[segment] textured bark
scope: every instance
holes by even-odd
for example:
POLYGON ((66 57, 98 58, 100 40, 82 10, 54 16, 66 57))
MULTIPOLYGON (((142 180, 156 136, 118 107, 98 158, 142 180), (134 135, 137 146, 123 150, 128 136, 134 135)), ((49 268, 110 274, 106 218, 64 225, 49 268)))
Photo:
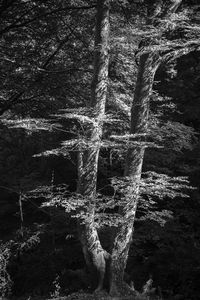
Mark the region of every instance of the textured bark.
POLYGON ((78 227, 79 235, 87 267, 91 272, 93 276, 97 274, 98 280, 97 290, 103 289, 103 283, 106 266, 106 259, 108 258, 108 254, 104 250, 101 245, 94 222, 95 208, 96 184, 97 178, 98 160, 102 134, 103 124, 103 120, 105 113, 105 106, 107 90, 108 66, 109 55, 108 52, 109 22, 109 0, 97 0, 97 7, 96 34, 95 40, 94 61, 94 73, 91 88, 91 107, 93 107, 95 122, 89 126, 87 137, 90 141, 92 146, 88 149, 79 153, 78 164, 78 193, 84 196, 87 201, 87 205, 84 207, 86 219, 78 227))
MULTIPOLYGON (((112 296, 120 295, 124 287, 123 278, 132 237, 134 220, 138 201, 139 189, 144 153, 144 146, 130 146, 127 153, 126 163, 124 175, 130 178, 130 184, 126 190, 126 205, 121 209, 122 215, 122 222, 118 229, 112 253, 111 268, 111 275, 110 292, 112 296)), ((131 127, 130 134, 141 134, 147 132, 149 109, 149 100, 152 88, 155 73, 160 61, 158 54, 148 53, 150 54, 143 54, 140 59, 134 99, 131 111, 131 127)))
MULTIPOLYGON (((137 206, 144 153, 145 149, 143 145, 134 146, 130 146, 127 153, 126 163, 124 175, 130 178, 130 184, 127 188, 126 193, 126 205, 121 208, 121 214, 122 222, 118 227, 111 256, 102 248, 94 222, 96 186, 98 161, 99 152, 102 134, 103 119, 105 112, 105 105, 107 89, 108 63, 109 8, 109 1, 103 0, 97 0, 97 14, 94 63, 94 74, 91 89, 91 105, 94 109, 95 121, 91 126, 88 132, 88 138, 92 143, 93 146, 85 151, 79 153, 79 171, 78 192, 82 194, 87 200, 88 204, 85 210, 86 219, 84 224, 79 224, 79 234, 86 263, 89 269, 98 273, 98 281, 97 290, 102 290, 107 261, 109 258, 110 286, 110 294, 114 296, 122 295, 128 291, 128 287, 123 281, 124 274, 133 232, 133 227, 137 206)), ((154 79, 155 73, 161 61, 158 53, 149 52, 141 55, 139 63, 139 67, 133 104, 131 111, 131 134, 141 134, 146 133, 148 125, 149 105, 149 101, 154 79)), ((181 1, 170 0, 168 8, 166 5, 163 11, 159 12, 156 16, 168 17, 169 13, 173 13, 181 1)), ((146 23, 153 22, 151 17, 146 23)))
MULTIPOLYGON (((115 296, 123 294, 124 283, 123 282, 124 272, 127 260, 133 232, 133 228, 137 206, 142 168, 145 149, 141 144, 137 146, 130 146, 127 152, 126 162, 124 176, 129 177, 130 183, 125 192, 126 200, 126 205, 121 208, 122 221, 117 231, 111 258, 110 273, 111 271, 110 292, 111 295, 115 296)), ((156 71, 162 60, 162 58, 157 51, 143 54, 140 57, 137 79, 133 102, 131 110, 131 125, 130 134, 143 134, 147 132, 148 126, 149 104, 150 97, 156 71)), ((169 18, 178 8, 182 1, 180 0, 172 0, 166 1, 156 0, 153 8, 147 19, 147 25, 153 24, 156 18, 164 19, 165 18, 169 18)), ((147 45, 148 47, 148 41, 146 41, 147 45)))

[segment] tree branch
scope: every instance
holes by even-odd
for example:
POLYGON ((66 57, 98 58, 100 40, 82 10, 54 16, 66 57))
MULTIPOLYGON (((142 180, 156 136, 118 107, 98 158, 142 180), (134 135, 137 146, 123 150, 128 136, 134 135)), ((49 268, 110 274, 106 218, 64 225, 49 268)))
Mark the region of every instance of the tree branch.
POLYGON ((166 2, 164 10, 161 15, 161 19, 162 17, 163 19, 169 17, 174 13, 175 13, 181 4, 182 2, 182 0, 170 0, 169 4, 168 1, 166 2))
MULTIPOLYGON (((18 93, 13 97, 13 96, 8 100, 6 102, 0 110, 0 116, 8 110, 12 108, 14 105, 19 104, 23 102, 29 101, 33 97, 26 99, 20 99, 25 93, 27 90, 27 88, 22 91, 18 93)), ((52 54, 48 57, 46 61, 42 64, 41 69, 45 70, 49 64, 53 59, 62 47, 69 39, 70 37, 73 33, 74 28, 73 28, 67 37, 64 38, 57 47, 52 54)), ((36 78, 33 78, 32 85, 38 81, 40 77, 36 76, 36 78)), ((29 87, 30 89, 30 86, 29 87)))
POLYGON ((75 6, 69 6, 64 8, 56 9, 50 12, 45 13, 41 15, 35 17, 31 19, 25 21, 19 24, 16 23, 21 19, 23 15, 21 16, 17 19, 10 25, 0 31, 0 35, 1 35, 7 32, 12 29, 17 28, 21 28, 41 18, 64 11, 69 10, 81 10, 92 9, 96 7, 96 5, 93 5, 89 6, 79 6, 81 7, 75 6))
POLYGON ((188 42, 181 45, 179 45, 175 48, 174 48, 166 53, 162 56, 162 60, 163 62, 167 62, 172 61, 184 55, 186 55, 190 53, 191 52, 196 51, 200 51, 200 42, 198 41, 190 41, 192 42, 188 42))

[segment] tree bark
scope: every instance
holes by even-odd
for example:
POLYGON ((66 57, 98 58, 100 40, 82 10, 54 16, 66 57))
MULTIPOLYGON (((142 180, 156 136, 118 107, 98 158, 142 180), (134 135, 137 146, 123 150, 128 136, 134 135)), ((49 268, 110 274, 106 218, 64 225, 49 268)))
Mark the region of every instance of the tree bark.
MULTIPOLYGON (((129 178, 129 183, 125 191, 126 203, 121 209, 121 221, 122 221, 117 230, 111 257, 110 271, 111 275, 110 286, 110 294, 114 296, 122 294, 124 285, 123 279, 133 232, 133 228, 137 206, 139 193, 140 181, 145 150, 145 146, 141 144, 136 146, 130 144, 127 154, 124 176, 129 178)), ((162 61, 162 58, 157 51, 145 53, 140 56, 136 86, 131 111, 131 123, 130 134, 146 134, 148 127, 149 104, 155 73, 157 69, 162 61)), ((180 0, 172 0, 164 2, 159 0, 155 0, 155 5, 149 16, 147 18, 146 23, 149 25, 154 23, 155 18, 160 17, 161 19, 168 18, 177 10, 182 1, 180 0)))
POLYGON ((107 91, 108 67, 109 56, 108 49, 109 27, 109 0, 98 0, 97 4, 96 30, 94 56, 94 73, 91 88, 91 102, 90 107, 93 108, 94 116, 94 121, 88 130, 87 139, 91 142, 91 147, 79 153, 78 158, 78 193, 82 195, 86 200, 87 204, 84 209, 85 217, 83 221, 79 223, 78 228, 79 235, 86 264, 93 277, 97 277, 97 290, 101 290, 103 287, 104 276, 106 267, 106 260, 108 257, 108 253, 102 248, 95 225, 95 206, 96 188, 99 152, 101 143, 103 124, 103 120, 105 113, 105 107, 107 91))
MULTIPOLYGON (((111 271, 110 294, 114 296, 120 295, 124 287, 123 279, 130 246, 133 232, 133 227, 137 206, 139 191, 140 180, 145 149, 144 145, 130 145, 127 154, 124 176, 129 178, 129 184, 126 189, 125 193, 126 201, 126 205, 121 208, 121 215, 122 221, 117 231, 111 258, 111 271)), ((153 84, 155 73, 160 63, 159 54, 148 53, 142 55, 140 58, 139 67, 133 104, 131 110, 131 125, 130 134, 142 134, 146 133, 148 126, 149 104, 149 100, 153 84)))
MULTIPOLYGON (((109 258, 110 290, 110 295, 115 296, 122 295, 127 292, 127 286, 123 280, 126 265, 133 232, 133 228, 137 206, 142 168, 145 146, 141 144, 136 146, 130 143, 127 155, 124 176, 129 178, 129 183, 125 191, 126 203, 120 210, 121 214, 121 222, 117 230, 111 256, 102 248, 95 225, 95 203, 98 160, 102 135, 103 119, 105 112, 105 105, 107 89, 108 65, 109 9, 109 0, 97 0, 97 14, 94 63, 94 73, 91 91, 91 106, 94 110, 95 119, 95 123, 91 125, 88 136, 92 146, 91 148, 79 153, 79 169, 78 192, 87 199, 87 206, 85 209, 86 218, 83 223, 79 224, 79 234, 86 263, 89 269, 97 272, 98 278, 97 290, 103 289, 103 284, 107 261, 109 258)), ((161 62, 161 59, 158 52, 150 52, 141 55, 140 59, 134 99, 131 110, 131 123, 130 134, 146 134, 148 126, 149 106, 150 96, 154 80, 155 73, 161 62)), ((163 14, 159 13, 163 18, 174 12, 174 2, 177 9, 181 1, 172 0, 163 14), (172 10, 168 9, 173 6, 172 10)))

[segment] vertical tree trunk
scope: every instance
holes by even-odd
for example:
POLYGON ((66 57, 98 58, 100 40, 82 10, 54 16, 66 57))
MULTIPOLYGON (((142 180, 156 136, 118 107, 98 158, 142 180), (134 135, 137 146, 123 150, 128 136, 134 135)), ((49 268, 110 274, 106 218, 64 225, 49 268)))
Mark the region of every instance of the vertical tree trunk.
MULTIPOLYGON (((130 144, 127 154, 124 176, 129 178, 129 186, 127 186, 125 194, 126 198, 126 205, 121 210, 122 221, 117 231, 111 258, 111 272, 110 293, 115 296, 123 293, 123 285, 124 287, 123 279, 129 250, 133 231, 133 227, 137 205, 142 167, 145 149, 143 145, 131 146, 130 144)), ((152 88, 155 72, 158 67, 160 62, 158 54, 147 53, 142 55, 140 59, 134 99, 131 110, 131 125, 130 134, 141 134, 146 133, 148 125, 149 105, 149 100, 152 88)))
MULTIPOLYGON (((129 183, 130 183, 126 190, 126 205, 121 210, 122 221, 120 226, 118 228, 114 243, 111 259, 110 272, 111 272, 110 291, 110 295, 118 295, 123 293, 123 279, 133 232, 133 228, 139 193, 139 188, 143 162, 145 147, 139 145, 137 146, 130 146, 127 153, 126 163, 124 175, 130 179, 129 183)), ((143 54, 140 57, 138 73, 134 98, 131 110, 131 125, 130 134, 142 134, 146 133, 148 126, 149 104, 150 96, 154 80, 155 73, 161 62, 161 58, 157 51, 143 54)), ((161 19, 168 18, 177 10, 182 1, 183 0, 175 0, 165 1, 155 0, 155 5, 147 19, 147 25, 153 24, 156 17, 160 17, 161 19)))
POLYGON ((105 113, 105 108, 107 89, 108 67, 109 56, 108 49, 109 27, 109 0, 97 0, 97 9, 96 30, 94 56, 94 73, 91 88, 91 108, 93 108, 95 122, 90 125, 87 137, 91 145, 88 149, 79 153, 78 164, 78 192, 87 200, 87 204, 85 207, 85 218, 84 223, 79 223, 78 227, 79 235, 87 267, 91 271, 93 275, 96 273, 98 277, 98 284, 97 289, 100 290, 103 286, 104 273, 105 273, 107 253, 102 248, 95 225, 95 207, 96 187, 98 163, 99 152, 101 143, 103 124, 103 120, 105 113))

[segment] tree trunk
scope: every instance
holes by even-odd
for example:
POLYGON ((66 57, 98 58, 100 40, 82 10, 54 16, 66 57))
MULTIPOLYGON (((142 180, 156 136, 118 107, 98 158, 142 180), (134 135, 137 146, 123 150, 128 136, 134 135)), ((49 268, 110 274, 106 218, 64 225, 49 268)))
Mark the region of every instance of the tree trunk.
MULTIPOLYGON (((109 24, 109 0, 97 0, 97 15, 95 45, 94 66, 94 74, 91 89, 91 106, 93 109, 96 121, 92 124, 88 133, 88 139, 91 143, 91 147, 85 151, 79 153, 79 163, 78 192, 88 200, 85 209, 86 218, 83 223, 79 223, 79 234, 86 263, 89 269, 96 272, 98 279, 97 291, 102 289, 106 267, 106 260, 109 259, 110 287, 110 294, 114 296, 123 295, 127 290, 127 286, 123 283, 124 272, 126 265, 133 232, 133 227, 137 206, 142 167, 145 149, 144 145, 130 145, 127 154, 124 176, 129 178, 129 183, 125 192, 126 200, 126 205, 121 208, 121 223, 118 227, 111 256, 102 248, 95 225, 95 203, 98 160, 102 135, 103 119, 105 115, 105 105, 107 90, 108 64, 109 55, 108 50, 109 24)), ((146 133, 148 125, 149 105, 149 101, 154 79, 155 73, 161 61, 158 53, 149 52, 141 55, 140 59, 134 99, 131 111, 131 134, 142 134, 146 133)), ((171 6, 177 8, 181 1, 179 0, 173 0, 165 8, 162 18, 169 16, 171 6)), ((151 18, 151 24, 154 18, 151 18)))
POLYGON ((103 120, 105 113, 105 108, 107 89, 108 67, 109 56, 108 51, 109 25, 109 0, 97 0, 97 10, 96 31, 94 55, 94 73, 91 88, 91 108, 93 108, 94 118, 94 122, 91 124, 87 134, 87 138, 89 141, 91 146, 84 151, 80 151, 78 159, 78 193, 80 194, 86 199, 87 203, 84 208, 85 219, 79 223, 78 228, 79 235, 86 264, 93 277, 97 277, 97 289, 99 290, 103 288, 103 283, 106 265, 106 258, 108 258, 108 254, 104 250, 101 245, 95 225, 95 209, 96 187, 98 163, 99 152, 101 143, 103 124, 103 120))
MULTIPOLYGON (((110 286, 110 294, 115 296, 118 295, 123 294, 124 283, 123 282, 124 272, 126 265, 133 232, 133 228, 137 206, 142 168, 145 149, 145 147, 141 145, 133 146, 133 145, 129 147, 127 154, 124 176, 129 178, 129 184, 126 189, 125 193, 126 199, 126 204, 121 210, 122 221, 118 228, 114 243, 111 259, 110 270, 111 275, 110 286)), ((150 96, 154 80, 155 73, 162 60, 162 59, 156 51, 147 53, 141 55, 140 59, 135 92, 131 112, 131 125, 130 134, 146 134, 148 126, 149 104, 150 96)), ((154 7, 147 19, 147 25, 152 25, 158 16, 160 19, 169 18, 175 12, 181 4, 182 0, 172 0, 164 2, 165 1, 156 1, 154 7)))
MULTIPOLYGON (((111 271, 110 294, 114 296, 120 295, 124 288, 123 278, 132 237, 134 220, 138 201, 140 180, 145 149, 144 145, 139 145, 135 146, 130 144, 127 154, 124 176, 129 178, 129 183, 125 190, 126 201, 126 205, 121 208, 121 215, 122 221, 118 228, 111 257, 111 271)), ((155 73, 159 65, 160 61, 158 54, 148 53, 142 55, 140 58, 139 67, 133 104, 131 110, 131 125, 130 134, 142 134, 146 133, 148 125, 149 105, 149 101, 154 79, 155 73)))

